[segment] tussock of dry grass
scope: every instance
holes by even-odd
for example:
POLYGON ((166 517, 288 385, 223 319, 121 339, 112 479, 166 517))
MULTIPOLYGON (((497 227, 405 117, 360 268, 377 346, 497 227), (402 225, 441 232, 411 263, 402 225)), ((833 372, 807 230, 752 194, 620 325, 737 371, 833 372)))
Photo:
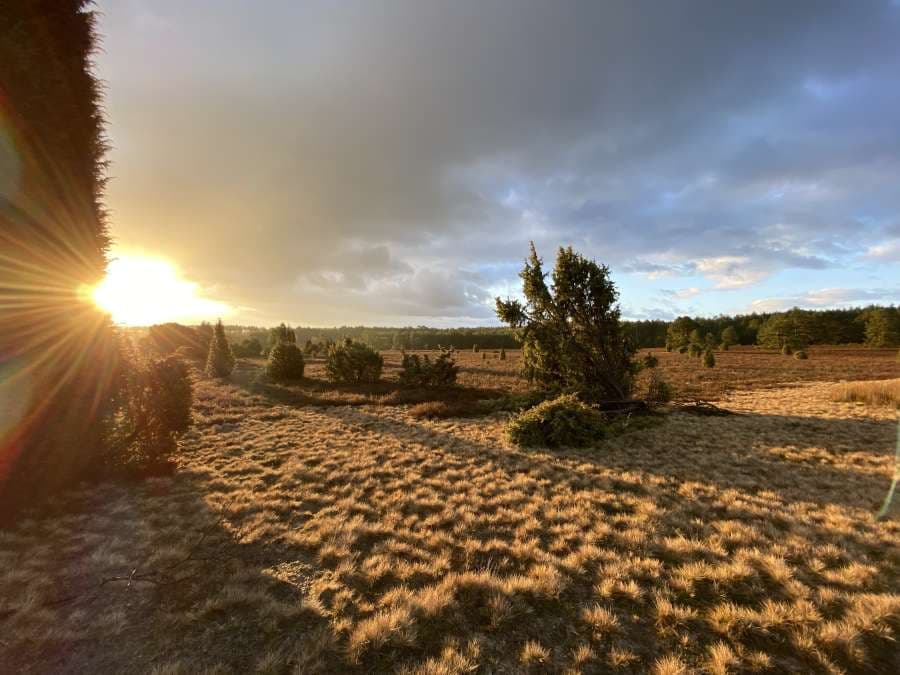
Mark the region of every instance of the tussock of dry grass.
POLYGON ((830 400, 832 384, 736 392, 722 403, 744 414, 712 418, 673 414, 661 425, 606 441, 598 450, 521 451, 502 442, 503 414, 477 419, 420 419, 399 405, 312 406, 290 403, 235 383, 200 381, 193 429, 186 437, 177 475, 137 485, 87 487, 58 500, 48 512, 28 514, 12 531, 0 532, 0 662, 11 672, 398 672, 405 673, 522 672, 894 672, 900 629, 900 526, 895 517, 880 523, 872 518, 890 482, 895 428, 891 414, 830 400), (175 566, 177 580, 169 585, 121 581, 99 586, 100 579, 175 566))
POLYGON ((835 401, 850 402, 855 402, 878 406, 886 406, 900 409, 900 378, 891 380, 884 380, 853 382, 842 383, 835 386, 833 396, 835 401))

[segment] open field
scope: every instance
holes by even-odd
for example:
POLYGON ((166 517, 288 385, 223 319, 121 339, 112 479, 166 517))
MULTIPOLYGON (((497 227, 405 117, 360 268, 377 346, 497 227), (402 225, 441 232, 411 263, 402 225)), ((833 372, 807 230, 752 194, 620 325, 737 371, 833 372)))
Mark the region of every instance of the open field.
MULTIPOLYGON (((754 350, 717 352, 718 368, 705 371, 685 356, 657 351, 664 372, 684 393, 705 396, 740 414, 718 418, 669 413, 659 425, 602 442, 596 449, 550 452, 512 448, 503 437, 506 414, 437 421, 415 419, 394 383, 355 391, 319 383, 321 364, 309 365, 310 382, 292 387, 261 386, 255 379, 261 362, 244 362, 225 383, 198 376, 193 428, 185 437, 177 475, 136 485, 84 486, 0 535, 0 662, 3 672, 418 672, 422 673, 615 672, 896 672, 900 664, 900 522, 896 505, 883 521, 874 520, 894 473, 896 410, 834 400, 837 381, 897 378, 900 374, 895 350, 812 350, 808 362, 754 350)), ((464 397, 492 396, 526 387, 516 376, 518 353, 503 361, 462 352, 464 397)), ((386 375, 391 380, 399 354, 388 353, 386 375)))
MULTIPOLYGON (((734 347, 727 351, 715 351, 717 367, 707 370, 694 358, 661 349, 642 350, 642 354, 651 353, 659 358, 661 372, 676 388, 678 396, 685 399, 700 398, 715 400, 730 391, 790 386, 796 383, 819 381, 900 379, 900 360, 896 349, 877 349, 854 347, 814 347, 808 350, 810 359, 798 360, 777 351, 751 347, 734 347)), ((380 404, 410 403, 429 396, 428 392, 410 392, 399 389, 396 381, 400 366, 401 351, 384 351, 384 382, 371 387, 340 388, 325 382, 324 359, 314 359, 307 364, 307 383, 290 387, 269 386, 260 390, 270 396, 283 398, 287 402, 319 405, 375 403, 380 404)), ((474 352, 467 350, 456 352, 457 363, 461 366, 458 382, 465 389, 455 396, 465 398, 490 398, 509 392, 525 392, 529 385, 520 377, 521 351, 507 350, 507 360, 500 360, 498 350, 474 352)), ((245 360, 248 366, 262 368, 266 362, 262 359, 245 360)), ((645 385, 647 372, 638 376, 638 392, 645 385)), ((247 381, 246 372, 237 378, 247 381)))

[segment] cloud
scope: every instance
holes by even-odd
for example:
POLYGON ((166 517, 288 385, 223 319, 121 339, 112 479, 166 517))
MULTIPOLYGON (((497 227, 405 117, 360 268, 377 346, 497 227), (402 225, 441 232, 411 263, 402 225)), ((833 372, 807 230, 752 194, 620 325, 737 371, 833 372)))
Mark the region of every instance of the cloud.
POLYGON ((694 287, 687 288, 673 290, 671 289, 663 289, 659 292, 664 296, 675 299, 689 299, 701 293, 701 289, 694 287))
POLYGON ((900 11, 888 3, 755 2, 736 8, 726 3, 571 2, 564 8, 548 2, 287 2, 119 2, 100 0, 105 47, 98 57, 100 74, 106 82, 113 164, 109 195, 114 233, 123 244, 152 250, 177 261, 200 283, 228 288, 233 304, 260 308, 260 320, 352 322, 387 315, 358 300, 377 287, 390 294, 391 312, 423 312, 427 301, 447 301, 429 313, 475 312, 484 289, 515 282, 516 267, 533 239, 545 255, 568 243, 618 270, 649 276, 703 276, 721 289, 750 287, 782 269, 820 270, 846 264, 890 237, 887 224, 900 208, 900 140, 896 133, 900 96, 894 77, 900 65, 900 11), (308 296, 316 287, 331 290, 324 308, 308 296), (480 270, 477 280, 456 271, 480 270), (505 270, 503 278, 481 270, 505 270))
POLYGON ((873 245, 867 248, 866 257, 879 260, 892 261, 900 261, 900 238, 873 245))
POLYGON ((811 291, 798 295, 766 298, 755 300, 750 304, 749 312, 772 312, 781 311, 795 307, 801 307, 822 309, 880 303, 893 303, 900 294, 900 286, 893 288, 879 288, 871 289, 849 288, 827 288, 811 291))

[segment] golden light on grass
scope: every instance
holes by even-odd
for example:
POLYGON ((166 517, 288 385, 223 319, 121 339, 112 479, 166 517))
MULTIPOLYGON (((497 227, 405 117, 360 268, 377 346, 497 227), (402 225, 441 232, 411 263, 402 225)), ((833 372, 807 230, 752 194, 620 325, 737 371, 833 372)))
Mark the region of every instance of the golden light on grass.
POLYGON ((864 381, 842 383, 834 388, 834 401, 855 402, 871 405, 886 406, 900 409, 900 379, 864 381))
POLYGON ((115 323, 128 326, 144 326, 171 321, 195 321, 229 315, 231 309, 226 303, 202 297, 197 284, 183 279, 179 271, 172 263, 160 258, 142 255, 125 254, 117 257, 109 263, 106 277, 97 285, 88 291, 94 303, 110 315, 115 323))

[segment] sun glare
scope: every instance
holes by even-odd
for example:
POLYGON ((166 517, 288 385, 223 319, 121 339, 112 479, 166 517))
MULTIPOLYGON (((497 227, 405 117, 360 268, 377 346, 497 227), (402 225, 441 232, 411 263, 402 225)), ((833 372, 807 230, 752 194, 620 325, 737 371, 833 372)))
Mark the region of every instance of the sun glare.
POLYGON ((103 310, 109 313, 115 323, 128 326, 144 326, 171 321, 196 321, 213 319, 230 314, 231 308, 225 303, 201 297, 198 285, 181 278, 177 269, 169 262, 159 258, 137 255, 121 255, 109 262, 106 277, 89 292, 93 302, 103 310))

